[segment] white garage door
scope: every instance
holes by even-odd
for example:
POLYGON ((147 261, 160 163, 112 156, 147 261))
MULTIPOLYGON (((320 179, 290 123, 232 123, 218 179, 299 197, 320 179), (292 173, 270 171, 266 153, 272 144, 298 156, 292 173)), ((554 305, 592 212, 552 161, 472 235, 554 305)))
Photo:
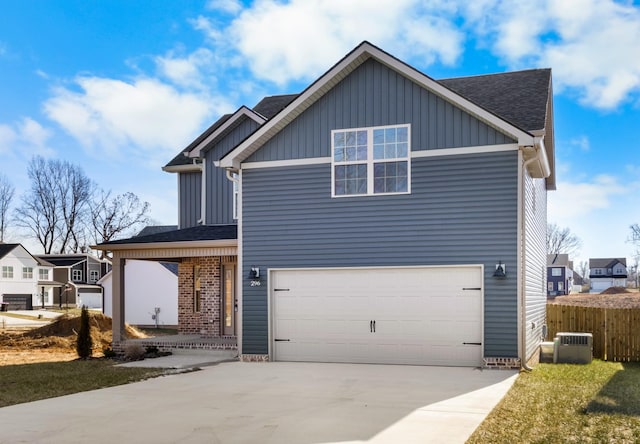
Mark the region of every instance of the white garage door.
POLYGON ((275 270, 271 272, 272 353, 275 360, 286 361, 300 361, 464 366, 480 366, 482 356, 482 321, 483 311, 482 268, 478 266, 457 266, 451 267, 377 268, 357 269, 275 270))

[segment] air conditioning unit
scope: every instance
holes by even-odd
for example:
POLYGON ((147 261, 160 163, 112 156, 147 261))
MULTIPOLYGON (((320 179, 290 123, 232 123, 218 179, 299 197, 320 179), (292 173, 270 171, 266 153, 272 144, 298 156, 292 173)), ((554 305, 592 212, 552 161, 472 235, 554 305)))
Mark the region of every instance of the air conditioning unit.
POLYGON ((569 333, 564 332, 556 334, 554 341, 554 362, 559 363, 568 363, 587 364, 592 362, 593 337, 591 333, 569 333))

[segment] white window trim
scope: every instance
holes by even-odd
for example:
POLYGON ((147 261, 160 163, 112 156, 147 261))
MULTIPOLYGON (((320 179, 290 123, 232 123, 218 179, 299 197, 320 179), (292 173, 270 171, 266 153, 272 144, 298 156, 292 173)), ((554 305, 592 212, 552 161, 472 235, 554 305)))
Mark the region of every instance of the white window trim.
POLYGON ((49 280, 49 270, 47 269, 39 269, 38 272, 38 276, 40 280, 49 280))
POLYGON ((98 270, 90 270, 90 282, 93 283, 97 282, 99 280, 99 276, 100 274, 98 270))
POLYGON ((5 279, 14 279, 13 266, 3 266, 2 269, 2 278, 5 279))
POLYGON ((557 267, 554 267, 553 266, 551 275, 554 277, 558 277, 562 276, 562 272, 561 268, 557 267))
POLYGON ((82 270, 73 269, 72 272, 72 281, 77 282, 82 281, 83 275, 82 270), (80 277, 76 278, 76 275, 80 277))
POLYGON ((411 161, 412 155, 411 132, 411 124, 397 124, 395 125, 389 125, 369 127, 335 129, 331 131, 331 138, 330 142, 331 146, 331 194, 332 198, 349 198, 371 196, 377 196, 400 195, 411 194, 411 161), (402 158, 380 159, 374 160, 373 151, 373 130, 392 128, 399 128, 406 127, 408 131, 408 143, 407 158, 402 158), (374 163, 397 162, 402 162, 407 161, 407 191, 387 193, 374 193, 374 163), (334 143, 334 133, 341 133, 348 131, 367 131, 367 161, 335 162, 334 143), (367 194, 353 194, 335 195, 335 165, 355 165, 358 164, 367 164, 367 194))
POLYGON ((25 279, 33 279, 33 267, 23 267, 22 270, 22 278, 25 279))

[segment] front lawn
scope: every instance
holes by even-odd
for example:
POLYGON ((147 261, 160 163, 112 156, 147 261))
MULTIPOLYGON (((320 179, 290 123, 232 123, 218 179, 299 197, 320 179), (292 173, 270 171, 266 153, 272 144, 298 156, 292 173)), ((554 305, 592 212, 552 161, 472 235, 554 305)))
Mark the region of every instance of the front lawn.
POLYGON ((596 360, 588 365, 556 364, 539 364, 531 373, 522 373, 504 398, 469 439, 467 443, 565 443, 569 442, 592 443, 640 443, 640 363, 615 363, 596 360))
POLYGON ((108 360, 73 360, 75 361, 0 366, 0 407, 66 395, 74 393, 125 384, 163 375, 167 371, 160 369, 138 368, 114 367, 115 362, 108 360))

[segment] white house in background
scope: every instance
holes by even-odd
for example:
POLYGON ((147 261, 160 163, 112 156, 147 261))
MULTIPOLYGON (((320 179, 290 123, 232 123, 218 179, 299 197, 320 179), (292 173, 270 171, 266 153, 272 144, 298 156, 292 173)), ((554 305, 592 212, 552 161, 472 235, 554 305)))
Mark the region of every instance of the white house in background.
POLYGON ((590 293, 599 293, 611 287, 626 287, 628 274, 626 263, 626 258, 589 258, 589 265, 590 273, 589 275, 591 288, 590 293))
POLYGON ((23 310, 41 306, 49 306, 53 304, 53 289, 62 285, 52 280, 53 264, 32 255, 20 244, 12 244, 0 243, 0 301, 10 310, 23 310))
MULTIPOLYGON (((178 264, 138 260, 131 260, 126 262, 125 271, 125 289, 127 296, 125 308, 125 322, 132 325, 150 325, 164 327, 174 326, 178 325, 178 264)), ((104 300, 103 313, 108 316, 112 316, 112 273, 110 272, 97 282, 103 288, 104 300)))

